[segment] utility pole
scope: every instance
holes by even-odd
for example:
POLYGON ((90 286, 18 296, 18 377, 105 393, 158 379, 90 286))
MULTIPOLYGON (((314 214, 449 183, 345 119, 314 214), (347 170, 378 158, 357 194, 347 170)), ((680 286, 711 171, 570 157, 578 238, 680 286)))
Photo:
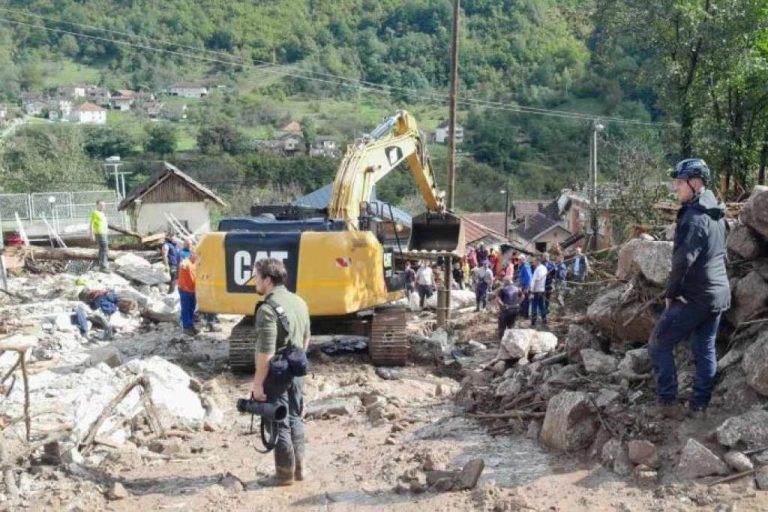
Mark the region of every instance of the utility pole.
MULTIPOLYGON (((449 125, 447 177, 446 209, 451 212, 454 208, 455 188, 456 142, 455 138, 459 64, 459 26, 460 0, 454 0, 453 5, 451 64, 449 110, 449 125)), ((438 307, 437 324, 442 327, 446 326, 450 319, 452 271, 452 257, 446 256, 445 261, 443 289, 438 291, 438 307)))
POLYGON ((597 169, 597 150, 598 132, 603 131, 605 127, 596 120, 594 120, 592 128, 591 147, 590 156, 591 166, 590 207, 591 205, 590 218, 590 224, 592 233, 592 237, 590 241, 591 250, 597 250, 598 235, 599 229, 598 206, 598 192, 597 169))
POLYGON ((510 199, 510 194, 509 185, 507 184, 505 189, 501 190, 500 193, 505 195, 505 201, 504 224, 504 233, 505 240, 509 241, 509 225, 510 199))

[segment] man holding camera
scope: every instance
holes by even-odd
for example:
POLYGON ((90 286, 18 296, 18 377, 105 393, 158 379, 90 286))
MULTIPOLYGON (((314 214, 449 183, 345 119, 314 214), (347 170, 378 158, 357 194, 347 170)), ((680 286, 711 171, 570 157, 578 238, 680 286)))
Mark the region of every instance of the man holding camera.
MULTIPOLYGON (((269 303, 259 307, 255 317, 256 339, 256 370, 251 390, 254 400, 266 401, 267 397, 264 391, 264 383, 269 371, 270 362, 277 351, 286 346, 289 340, 296 346, 306 350, 310 336, 310 323, 307 305, 303 299, 288 290, 285 285, 287 276, 285 267, 281 261, 273 258, 258 260, 254 266, 253 278, 257 293, 279 305, 283 312, 278 312, 269 303), (288 318, 288 332, 278 317, 283 314, 288 318)), ((303 415, 303 377, 293 377, 289 390, 277 398, 277 404, 287 407, 289 416, 278 423, 278 436, 275 452, 276 473, 273 477, 260 481, 260 485, 277 486, 285 486, 304 479, 304 457, 305 447, 303 415)))

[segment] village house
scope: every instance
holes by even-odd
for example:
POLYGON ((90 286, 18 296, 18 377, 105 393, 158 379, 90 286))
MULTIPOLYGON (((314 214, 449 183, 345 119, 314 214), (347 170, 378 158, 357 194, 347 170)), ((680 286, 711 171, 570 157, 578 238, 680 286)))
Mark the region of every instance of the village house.
POLYGON ((169 218, 172 214, 189 232, 198 233, 210 232, 211 212, 216 205, 222 207, 226 204, 215 193, 168 162, 163 162, 160 172, 143 184, 131 191, 119 205, 118 209, 129 213, 134 231, 145 234, 167 231, 174 231, 169 218))
POLYGON ((318 136, 310 150, 310 156, 319 156, 334 157, 338 156, 338 144, 334 138, 326 136, 318 136))
POLYGON ((86 96, 86 86, 59 86, 56 91, 56 95, 59 99, 66 100, 73 100, 84 99, 86 96))
POLYGON ((68 118, 73 122, 84 124, 106 124, 107 118, 107 110, 93 103, 87 102, 73 108, 68 118))
POLYGON ((116 90, 109 99, 110 108, 114 110, 125 111, 130 111, 137 99, 137 92, 130 90, 116 90))
MULTIPOLYGON (((445 120, 439 124, 434 133, 434 138, 435 142, 442 144, 448 142, 449 128, 449 120, 445 120)), ((460 124, 456 123, 456 143, 462 143, 464 139, 464 129, 460 124)))
POLYGON ((279 146, 283 153, 289 156, 300 152, 304 150, 304 139, 300 134, 292 133, 286 133, 278 138, 279 146))
POLYGON ((108 89, 102 87, 96 86, 87 86, 85 89, 85 99, 86 101, 106 108, 109 107, 109 100, 111 96, 108 89))
POLYGON ((509 232, 509 226, 505 227, 505 216, 503 211, 499 212, 486 212, 468 213, 463 216, 464 218, 487 228, 497 234, 502 235, 506 238, 509 232))
POLYGON ((163 102, 155 101, 147 101, 141 105, 141 110, 148 119, 152 120, 156 120, 160 118, 162 112, 165 105, 163 102))
POLYGON ((187 98, 202 98, 208 95, 208 87, 189 84, 179 84, 171 86, 168 90, 168 95, 187 98))

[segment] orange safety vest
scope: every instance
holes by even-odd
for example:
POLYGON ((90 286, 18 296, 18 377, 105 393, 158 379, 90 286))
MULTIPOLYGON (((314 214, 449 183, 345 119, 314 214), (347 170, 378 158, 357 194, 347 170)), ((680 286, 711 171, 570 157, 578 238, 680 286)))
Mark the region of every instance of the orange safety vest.
POLYGON ((195 282, 196 278, 195 271, 195 264, 188 259, 186 259, 181 262, 179 272, 177 283, 179 289, 186 292, 191 293, 195 293, 195 282))

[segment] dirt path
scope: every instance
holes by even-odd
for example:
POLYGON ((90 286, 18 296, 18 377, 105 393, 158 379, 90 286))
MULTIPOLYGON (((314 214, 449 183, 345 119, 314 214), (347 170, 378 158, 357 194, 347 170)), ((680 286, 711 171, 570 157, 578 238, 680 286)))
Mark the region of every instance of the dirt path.
MULTIPOLYGON (((307 421, 309 479, 288 488, 261 488, 255 480, 272 472, 272 455, 262 455, 253 450, 258 437, 246 434, 250 418, 226 409, 225 428, 217 432, 200 432, 181 444, 181 452, 169 461, 143 459, 135 448, 111 451, 98 472, 54 483, 51 494, 29 504, 32 510, 208 510, 212 511, 269 510, 416 510, 548 510, 601 511, 688 510, 698 508, 688 492, 641 489, 598 467, 586 467, 577 460, 550 456, 531 440, 506 436, 490 437, 476 423, 463 417, 446 397, 458 387, 456 381, 434 375, 425 367, 411 367, 397 371, 397 380, 382 380, 367 363, 351 361, 314 364, 314 374, 307 378, 308 402, 320 403, 327 398, 349 401, 353 414, 307 421), (469 459, 482 457, 487 465, 476 490, 450 493, 412 493, 399 477, 410 471, 417 474, 428 459, 439 469, 460 469, 469 459), (365 413, 359 396, 377 394, 387 398, 393 419, 371 422, 365 413), (101 490, 108 488, 108 481, 120 481, 129 495, 119 501, 105 501, 101 490), (221 478, 229 473, 244 484, 231 490, 221 478)), ((223 374, 213 378, 218 401, 224 406, 247 393, 249 379, 223 374)), ((707 494, 700 500, 707 510, 722 500, 707 494)), ((738 510, 762 510, 756 503, 753 508, 746 499, 738 510)), ((728 488, 723 500, 733 492, 728 488)))

